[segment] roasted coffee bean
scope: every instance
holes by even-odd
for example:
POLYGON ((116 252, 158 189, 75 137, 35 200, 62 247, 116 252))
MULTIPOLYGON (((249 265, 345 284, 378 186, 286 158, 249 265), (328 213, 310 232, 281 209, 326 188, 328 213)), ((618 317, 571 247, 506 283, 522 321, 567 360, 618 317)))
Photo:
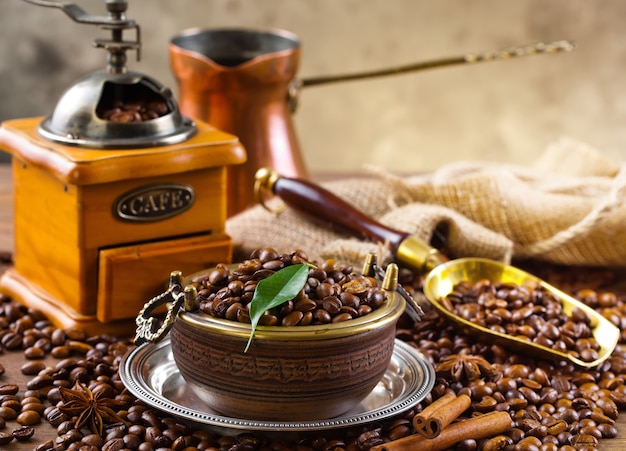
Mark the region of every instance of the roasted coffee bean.
POLYGON ((617 419, 619 412, 618 408, 616 404, 613 400, 608 397, 602 397, 596 400, 596 405, 605 415, 613 420, 617 419))
POLYGON ((73 421, 72 421, 68 419, 68 420, 61 422, 57 427, 57 431, 58 435, 63 435, 73 429, 75 425, 74 425, 73 421))
POLYGON ((86 367, 78 366, 73 368, 69 373, 67 382, 72 385, 76 384, 77 382, 84 383, 88 382, 89 376, 89 371, 86 367))
POLYGON ((41 348, 34 346, 32 346, 27 348, 24 352, 24 356, 28 359, 34 360, 37 359, 41 359, 45 357, 45 351, 41 348))
POLYGON ((33 410, 24 410, 17 416, 16 420, 20 425, 27 426, 32 426, 41 423, 41 415, 37 411, 33 410))
POLYGON ((7 394, 5 395, 0 395, 0 405, 4 405, 4 403, 10 401, 14 401, 18 403, 19 405, 19 396, 17 395, 7 394))
POLYGON ((282 319, 281 324, 282 326, 286 326, 288 327, 293 326, 297 326, 300 322, 304 316, 304 314, 300 311, 296 310, 288 314, 282 319))
POLYGON ((399 419, 392 422, 388 427, 388 432, 387 434, 390 440, 396 440, 407 436, 412 433, 411 422, 406 419, 399 419))
POLYGON ((157 448, 170 448, 174 440, 170 437, 165 435, 157 435, 159 436, 155 437, 152 443, 157 448))
POLYGON ((125 435, 124 434, 123 439, 124 447, 130 449, 137 449, 141 443, 142 441, 140 437, 134 434, 129 433, 125 435))
POLYGON ((32 426, 22 426, 12 431, 12 434, 15 439, 19 441, 26 441, 30 439, 34 434, 35 430, 32 426))
POLYGON ((162 422, 156 412, 152 410, 146 410, 141 413, 141 418, 143 422, 148 426, 154 428, 153 432, 160 433, 159 428, 163 427, 162 426, 162 422))
POLYGON ((351 318, 357 318, 359 315, 358 311, 352 307, 343 305, 340 310, 340 313, 338 314, 346 313, 344 314, 349 314, 351 318))
POLYGON ((259 321, 259 324, 265 326, 275 326, 279 324, 279 318, 275 315, 267 311, 261 317, 259 321))
POLYGON ((600 440, 602 437, 602 433, 600 429, 598 429, 595 425, 593 426, 589 426, 581 427, 579 430, 579 434, 584 435, 588 435, 593 437, 597 440, 600 440))
POLYGON ((332 321, 332 317, 330 313, 323 309, 316 309, 313 314, 314 317, 317 322, 321 324, 326 324, 331 322, 332 321))
POLYGON ((4 406, 0 406, 0 415, 3 419, 9 421, 14 420, 18 417, 18 412, 14 409, 10 407, 4 406))
POLYGON ((479 412, 486 413, 494 410, 498 402, 494 397, 490 396, 484 396, 479 402, 474 404, 474 408, 479 412))
POLYGON ((358 315, 359 317, 364 316, 372 312, 373 310, 373 308, 371 306, 367 305, 359 305, 359 307, 357 309, 358 315))
POLYGON ((41 349, 44 353, 48 353, 52 350, 52 345, 50 339, 42 334, 37 340, 34 344, 34 347, 41 349))
POLYGON ((616 427, 613 425, 605 423, 604 423, 597 425, 597 428, 603 438, 614 438, 618 435, 618 431, 616 427))
POLYGON ((116 438, 123 438, 125 434, 125 431, 120 429, 114 429, 112 430, 107 428, 107 429, 104 436, 105 441, 109 441, 116 438))
POLYGON ((23 307, 15 303, 11 303, 4 305, 3 313, 9 323, 13 323, 17 322, 20 318, 24 316, 23 307))
POLYGON ((339 313, 332 318, 332 323, 336 323, 341 322, 348 321, 354 318, 353 317, 350 313, 339 313))
POLYGON ((6 432, 0 431, 0 445, 5 446, 3 445, 8 445, 14 438, 13 434, 11 434, 6 432))
POLYGON ((516 444, 516 448, 522 450, 526 451, 530 451, 539 450, 542 444, 541 440, 539 438, 532 436, 527 436, 521 440, 516 444))
POLYGON ((23 364, 20 369, 22 374, 27 375, 37 375, 46 368, 46 364, 41 361, 30 361, 23 364))
POLYGON ((548 434, 554 436, 558 436, 558 435, 566 430, 568 426, 567 422, 563 420, 553 420, 555 421, 551 421, 546 424, 548 434))
POLYGON ((79 354, 85 354, 88 352, 93 349, 93 347, 87 343, 83 341, 75 340, 69 340, 65 343, 70 349, 70 350, 79 354))
MULTIPOLYGON (((331 304, 332 308, 338 310, 341 305, 341 301, 336 297, 336 290, 333 284, 325 282, 323 282, 316 286, 315 291, 317 298, 322 300, 331 304)), ((329 311, 327 307, 323 307, 327 309, 331 314, 337 312, 329 311)))
POLYGON ((20 402, 17 397, 14 397, 14 399, 8 399, 2 402, 0 406, 5 407, 12 409, 17 412, 20 412, 22 407, 20 402))
POLYGON ((502 450, 513 442, 511 438, 505 435, 500 435, 491 438, 485 441, 482 445, 482 451, 498 451, 502 450))
POLYGON ((4 385, 0 385, 0 395, 13 395, 17 394, 19 390, 19 386, 16 384, 2 384, 4 385))
POLYGON ((40 416, 44 415, 45 407, 40 401, 33 402, 35 401, 26 402, 22 401, 22 410, 23 412, 28 411, 33 411, 35 412, 40 416))
POLYGON ((380 307, 383 303, 385 299, 385 293, 381 290, 376 289, 372 289, 367 292, 365 301, 371 308, 376 309, 380 307))
POLYGON ((124 440, 121 438, 112 438, 114 439, 107 440, 102 446, 102 451, 119 451, 125 448, 124 440))
POLYGON ((67 447, 68 451, 100 451, 100 447, 95 446, 91 445, 88 445, 81 443, 76 442, 71 444, 67 447))
POLYGON ((85 341, 87 336, 87 334, 85 330, 80 328, 66 328, 68 329, 64 329, 64 331, 67 337, 67 339, 71 340, 80 341, 85 341))
POLYGON ((598 440, 595 436, 586 434, 578 434, 573 438, 573 442, 572 444, 575 448, 579 449, 590 448, 596 448, 598 444, 598 440))
POLYGON ((58 345, 60 346, 55 346, 51 351, 50 353, 52 357, 59 359, 70 357, 72 353, 72 349, 68 346, 64 345, 58 345))
POLYGON ((62 329, 54 329, 54 330, 50 336, 51 344, 54 346, 59 346, 63 345, 66 339, 67 338, 64 330, 62 329))
POLYGON ((61 424, 69 419, 67 414, 63 413, 57 406, 53 407, 45 413, 45 417, 50 424, 54 427, 58 427, 61 424))
POLYGON ((169 109, 167 105, 164 101, 143 101, 131 102, 116 101, 112 107, 104 109, 98 109, 96 113, 100 118, 114 122, 121 122, 123 123, 148 121, 165 115, 169 113, 169 109))
POLYGON ((48 451, 52 450, 55 446, 55 444, 52 440, 48 440, 48 441, 38 444, 34 449, 34 451, 48 451))
POLYGON ((268 269, 274 271, 276 271, 282 269, 285 265, 285 264, 282 260, 276 259, 264 262, 261 265, 263 269, 268 269))
POLYGON ((519 393, 526 399, 529 404, 535 405, 539 404, 539 403, 541 399, 540 395, 535 391, 530 388, 524 386, 519 388, 519 393))
POLYGON ((373 430, 367 431, 359 435, 357 439, 357 443, 360 449, 368 449, 374 446, 381 445, 384 441, 378 428, 373 430))
POLYGON ((53 385, 54 381, 53 377, 46 375, 39 375, 28 381, 27 386, 28 389, 37 390, 49 386, 53 385))
POLYGON ((15 350, 20 348, 22 344, 22 337, 18 334, 13 332, 9 332, 2 337, 1 342, 4 347, 9 350, 15 350))
POLYGON ((298 324, 301 326, 307 326, 312 324, 313 320, 313 313, 310 311, 303 313, 303 317, 302 318, 298 324))
POLYGON ((187 435, 185 436, 180 435, 175 438, 171 446, 171 451, 182 451, 192 449, 196 447, 200 442, 199 438, 187 435))

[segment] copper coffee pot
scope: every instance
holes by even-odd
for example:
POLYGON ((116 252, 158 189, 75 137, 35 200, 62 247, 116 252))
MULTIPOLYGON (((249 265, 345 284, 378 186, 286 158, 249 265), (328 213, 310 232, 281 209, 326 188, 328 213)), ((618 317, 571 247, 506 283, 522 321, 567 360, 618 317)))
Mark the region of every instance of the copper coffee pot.
POLYGON ((255 204, 254 189, 255 172, 262 167, 270 167, 289 177, 308 178, 291 115, 296 109, 300 88, 337 82, 391 75, 453 65, 491 61, 542 53, 555 53, 573 50, 573 43, 562 41, 453 57, 362 73, 326 76, 299 80, 295 78, 299 66, 300 42, 296 35, 283 30, 225 29, 194 29, 187 30, 172 38, 169 49, 172 71, 179 84, 179 107, 184 114, 207 122, 220 129, 238 136, 247 151, 248 160, 245 164, 228 167, 229 217, 255 204))
POLYGON ((228 216, 232 216, 255 203, 253 193, 255 171, 262 166, 280 168, 284 173, 306 177, 307 173, 294 128, 287 96, 290 84, 299 69, 300 43, 296 36, 285 31, 267 31, 228 29, 204 30, 192 28, 173 38, 169 46, 172 70, 179 84, 179 105, 181 110, 191 117, 202 119, 219 129, 237 135, 247 151, 247 161, 240 170, 232 170, 227 172, 229 197, 228 216))

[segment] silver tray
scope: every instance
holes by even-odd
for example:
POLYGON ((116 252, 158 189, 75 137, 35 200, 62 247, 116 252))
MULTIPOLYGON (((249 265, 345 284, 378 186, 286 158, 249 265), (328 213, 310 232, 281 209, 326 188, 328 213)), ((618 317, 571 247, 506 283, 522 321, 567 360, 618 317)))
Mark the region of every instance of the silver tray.
POLYGON ((185 382, 178 369, 173 358, 169 337, 156 344, 148 343, 135 348, 126 355, 120 366, 120 378, 131 393, 146 404, 180 419, 197 427, 225 434, 238 430, 280 433, 318 431, 352 427, 382 420, 410 409, 427 395, 435 384, 435 370, 422 353, 402 341, 396 340, 393 355, 389 366, 381 381, 361 403, 346 414, 330 419, 296 422, 281 422, 240 419, 223 416, 214 411, 197 397, 185 382))

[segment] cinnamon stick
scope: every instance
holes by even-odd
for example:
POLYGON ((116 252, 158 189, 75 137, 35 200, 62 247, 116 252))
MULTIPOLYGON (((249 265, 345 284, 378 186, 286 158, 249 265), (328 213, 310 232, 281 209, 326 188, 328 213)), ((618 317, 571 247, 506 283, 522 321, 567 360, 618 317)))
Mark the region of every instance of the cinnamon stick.
POLYGON ((470 419, 459 421, 448 426, 435 438, 426 438, 420 434, 416 434, 370 448, 370 451, 444 451, 461 441, 469 438, 477 440, 494 436, 507 431, 514 425, 508 412, 502 411, 497 411, 470 418, 470 419))
POLYGON ((452 400, 456 398, 456 394, 454 393, 448 392, 433 402, 422 410, 419 415, 420 415, 426 418, 430 417, 436 410, 452 401, 452 400))
POLYGON ((414 428, 422 435, 427 438, 433 438, 438 436, 446 426, 450 424, 460 416, 471 404, 471 398, 463 393, 457 397, 453 393, 452 396, 445 395, 427 407, 419 414, 414 417, 413 422, 414 428))

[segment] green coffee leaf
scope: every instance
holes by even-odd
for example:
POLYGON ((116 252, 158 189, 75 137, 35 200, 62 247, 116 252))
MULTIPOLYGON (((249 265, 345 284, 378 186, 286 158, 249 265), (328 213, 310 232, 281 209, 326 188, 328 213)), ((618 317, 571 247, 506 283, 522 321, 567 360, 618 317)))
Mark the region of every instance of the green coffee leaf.
POLYGON ((249 305, 249 312, 252 329, 249 339, 244 352, 247 352, 259 321, 266 311, 294 298, 304 286, 308 278, 308 273, 309 265, 305 264, 297 264, 284 267, 268 277, 259 281, 256 287, 253 298, 249 305))

